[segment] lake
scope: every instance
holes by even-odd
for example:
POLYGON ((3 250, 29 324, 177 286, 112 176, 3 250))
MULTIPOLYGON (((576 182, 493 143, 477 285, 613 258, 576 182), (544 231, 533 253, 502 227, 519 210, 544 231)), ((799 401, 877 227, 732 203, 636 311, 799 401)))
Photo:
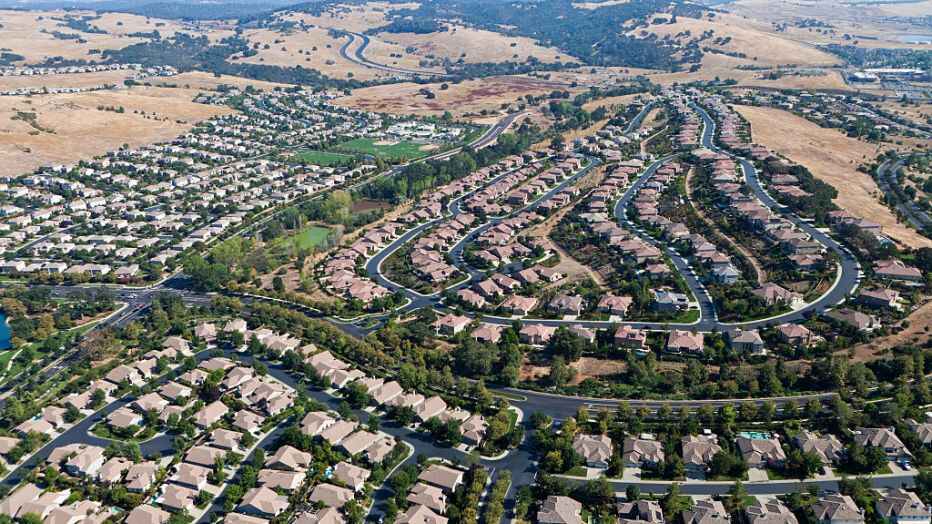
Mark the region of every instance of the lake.
POLYGON ((897 38, 900 42, 912 44, 928 44, 932 43, 932 35, 906 34, 898 35, 897 38))
POLYGON ((0 349, 7 349, 10 347, 11 337, 11 332, 6 320, 7 320, 4 314, 0 313, 0 349))

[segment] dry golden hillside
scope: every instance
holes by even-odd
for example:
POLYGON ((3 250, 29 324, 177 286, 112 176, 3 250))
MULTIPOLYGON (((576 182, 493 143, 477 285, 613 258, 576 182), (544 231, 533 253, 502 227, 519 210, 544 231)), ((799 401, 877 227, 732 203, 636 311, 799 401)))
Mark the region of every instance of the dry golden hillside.
POLYGON ((848 137, 836 130, 821 127, 805 119, 779 109, 747 106, 734 107, 751 125, 753 142, 763 145, 806 167, 818 178, 833 186, 839 193, 835 201, 839 206, 855 215, 882 224, 885 233, 896 241, 910 247, 932 246, 932 242, 907 226, 898 222, 891 210, 880 201, 881 192, 870 175, 857 171, 858 164, 868 163, 882 151, 877 146, 848 137))
MULTIPOLYGON (((488 112, 499 112, 503 105, 508 105, 527 94, 538 95, 549 93, 556 89, 565 89, 562 85, 543 80, 517 76, 504 76, 465 81, 448 85, 448 89, 443 90, 440 83, 428 84, 405 83, 377 86, 354 90, 352 95, 335 100, 338 105, 373 111, 400 114, 431 115, 438 116, 449 110, 455 117, 469 113, 476 114, 484 110, 488 112), (430 99, 418 92, 423 89, 430 89, 437 97, 430 99)), ((569 90, 576 93, 582 89, 569 90)))
POLYGON ((718 14, 713 17, 706 17, 702 19, 678 17, 676 23, 662 23, 636 29, 628 34, 639 37, 652 34, 660 38, 669 37, 682 46, 696 41, 701 48, 708 48, 725 53, 742 53, 752 62, 762 65, 794 64, 812 66, 822 66, 838 64, 840 60, 836 57, 807 44, 779 36, 754 27, 749 21, 731 14, 718 14))
POLYGON ((0 97, 0 176, 17 175, 42 165, 72 162, 116 149, 123 144, 134 146, 170 139, 188 130, 197 122, 215 115, 230 112, 228 108, 198 104, 191 101, 196 91, 185 89, 135 87, 127 90, 72 94, 48 95, 33 97, 0 97), (124 113, 97 109, 99 106, 124 107, 124 113))
POLYGON ((61 57, 72 60, 94 60, 95 56, 90 53, 91 50, 100 50, 119 49, 145 40, 116 35, 79 33, 55 19, 67 16, 79 16, 92 13, 56 11, 18 11, 0 10, 0 47, 23 56, 27 63, 41 62, 50 57, 61 57), (82 44, 75 40, 65 40, 57 38, 52 34, 57 31, 66 34, 78 34, 88 42, 82 44))
POLYGON ((377 36, 384 41, 396 44, 402 49, 413 48, 414 54, 420 57, 430 59, 457 61, 461 59, 468 63, 476 63, 514 61, 523 62, 529 57, 533 57, 545 63, 573 60, 558 49, 541 46, 531 39, 522 37, 511 37, 499 33, 450 24, 445 31, 424 34, 402 33, 381 33, 377 36))

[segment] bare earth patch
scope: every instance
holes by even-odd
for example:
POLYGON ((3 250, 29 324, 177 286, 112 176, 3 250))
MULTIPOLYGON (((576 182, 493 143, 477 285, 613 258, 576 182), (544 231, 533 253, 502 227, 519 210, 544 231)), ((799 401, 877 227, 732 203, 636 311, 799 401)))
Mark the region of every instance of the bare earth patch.
POLYGON ((449 89, 443 89, 440 83, 428 84, 404 83, 376 86, 354 90, 350 96, 340 98, 333 101, 338 105, 371 111, 398 114, 431 115, 438 116, 449 110, 455 116, 461 116, 465 114, 477 114, 482 111, 498 113, 504 104, 508 105, 527 94, 538 95, 548 93, 563 86, 554 82, 518 76, 503 76, 447 84, 449 89), (432 99, 421 93, 421 89, 428 89, 436 96, 432 99))
POLYGON ((854 361, 867 361, 879 358, 887 351, 897 346, 906 345, 911 345, 922 348, 932 337, 932 302, 927 302, 908 316, 909 326, 898 333, 875 339, 867 343, 854 346, 854 361))
POLYGON ((932 242, 907 226, 898 222, 894 214, 880 200, 880 190, 870 176, 856 170, 859 164, 870 161, 880 153, 880 147, 845 136, 836 130, 824 128, 780 109, 745 106, 734 106, 739 113, 751 123, 753 141, 769 148, 806 167, 818 178, 833 186, 839 193, 835 201, 839 206, 855 215, 881 224, 885 234, 898 242, 910 247, 932 246, 932 242))
POLYGON ((426 58, 430 56, 440 60, 445 58, 454 61, 462 59, 468 63, 515 61, 522 62, 529 57, 534 57, 545 63, 550 63, 570 59, 568 55, 555 48, 540 45, 532 39, 521 37, 513 37, 489 31, 450 24, 446 31, 423 34, 405 33, 380 33, 378 38, 397 45, 403 49, 410 47, 415 49, 414 54, 426 58))
POLYGON ((0 97, 0 176, 13 176, 21 174, 42 165, 68 163, 102 154, 126 144, 132 147, 170 139, 188 130, 197 122, 216 115, 231 112, 228 108, 198 104, 191 101, 195 91, 179 89, 136 87, 128 90, 73 94, 45 95, 33 97, 0 97), (35 114, 35 121, 44 131, 38 130, 27 122, 12 119, 20 112, 35 114), (97 110, 98 106, 123 106, 124 113, 97 110), (133 110, 147 113, 134 115, 133 110))
POLYGON ((270 90, 281 87, 288 87, 292 85, 250 79, 236 76, 222 75, 218 77, 210 73, 198 71, 192 71, 165 78, 152 78, 147 81, 155 87, 176 87, 187 90, 198 90, 213 91, 222 85, 231 86, 241 89, 251 86, 257 89, 270 90))

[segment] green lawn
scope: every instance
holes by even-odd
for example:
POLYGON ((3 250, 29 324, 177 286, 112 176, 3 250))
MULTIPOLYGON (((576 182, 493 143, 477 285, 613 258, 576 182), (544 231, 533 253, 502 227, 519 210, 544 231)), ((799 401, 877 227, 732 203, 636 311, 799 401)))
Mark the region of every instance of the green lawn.
POLYGON ((316 165, 326 167, 344 164, 354 159, 349 155, 338 153, 325 151, 311 150, 300 150, 294 156, 295 161, 304 162, 316 165))
MULTIPOLYGON (((6 375, 8 365, 13 357, 18 351, 14 349, 7 349, 0 352, 0 377, 6 375)), ((11 371, 15 371, 15 370, 11 368, 11 371)))
POLYGON ((295 248, 300 249, 310 250, 324 243, 332 230, 326 227, 315 225, 309 225, 293 235, 278 238, 274 242, 275 246, 283 247, 292 244, 295 248))
POLYGON ((400 141, 396 143, 384 144, 377 144, 375 139, 359 138, 338 145, 334 149, 339 151, 356 153, 370 155, 388 161, 392 161, 411 160, 425 156, 437 150, 430 151, 422 150, 423 144, 407 141, 400 141))
POLYGON ((329 228, 318 226, 311 226, 306 228, 294 237, 293 241, 299 249, 310 249, 322 244, 327 238, 331 231, 329 228))

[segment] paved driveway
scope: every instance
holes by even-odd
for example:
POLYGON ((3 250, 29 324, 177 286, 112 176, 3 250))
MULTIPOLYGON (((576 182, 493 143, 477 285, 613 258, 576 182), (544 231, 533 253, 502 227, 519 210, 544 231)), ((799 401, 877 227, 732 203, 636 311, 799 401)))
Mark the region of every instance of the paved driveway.
POLYGON ((749 482, 760 482, 769 481, 768 476, 765 469, 761 468, 749 468, 748 473, 748 478, 749 482))

